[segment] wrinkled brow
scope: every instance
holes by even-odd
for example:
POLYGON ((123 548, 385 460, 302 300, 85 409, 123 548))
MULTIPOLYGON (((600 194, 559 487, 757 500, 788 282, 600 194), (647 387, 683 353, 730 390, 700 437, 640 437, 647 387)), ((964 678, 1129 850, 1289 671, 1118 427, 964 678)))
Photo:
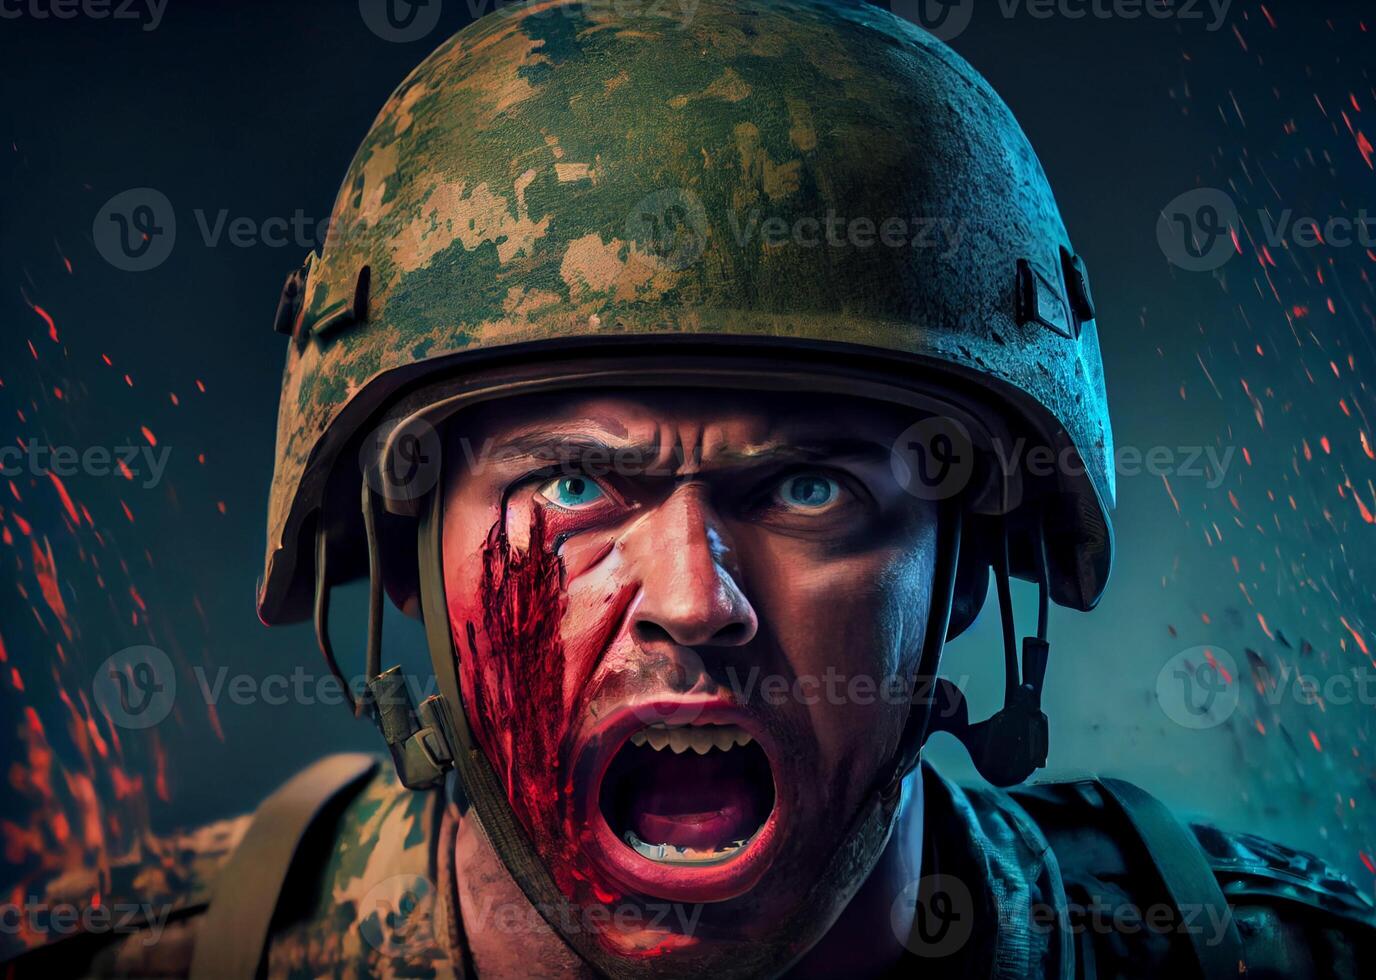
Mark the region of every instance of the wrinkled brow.
MULTIPOLYGON (((547 433, 532 433, 505 440, 493 446, 490 451, 499 460, 531 459, 554 463, 575 461, 581 458, 657 460, 663 456, 663 448, 659 442, 613 442, 581 434, 554 435, 547 433)), ((713 449, 712 463, 759 465, 775 463, 820 462, 830 460, 881 460, 889 455, 891 447, 870 440, 847 437, 831 439, 806 439, 795 442, 778 440, 763 444, 713 449)), ((675 458, 682 462, 683 449, 676 447, 675 458)))

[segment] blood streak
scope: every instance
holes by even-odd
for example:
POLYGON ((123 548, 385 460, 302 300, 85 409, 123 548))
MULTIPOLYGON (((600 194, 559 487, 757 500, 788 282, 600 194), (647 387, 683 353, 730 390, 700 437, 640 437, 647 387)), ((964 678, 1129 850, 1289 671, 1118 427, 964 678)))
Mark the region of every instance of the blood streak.
MULTIPOLYGON (((556 756, 558 740, 568 726, 561 710, 564 653, 557 626, 563 610, 561 583, 562 569, 558 557, 537 547, 523 553, 512 547, 504 524, 499 521, 489 532, 482 554, 483 570, 480 600, 481 625, 466 623, 468 655, 460 665, 472 702, 476 734, 496 765, 512 800, 525 799, 537 807, 551 806, 557 798, 557 780, 541 778, 556 756), (484 651, 479 645, 479 629, 486 642, 484 651), (538 760, 540 765, 529 768, 524 764, 538 760)), ((543 536, 542 517, 536 509, 531 537, 533 543, 543 536)))
MULTIPOLYGON (((578 850, 568 780, 563 774, 562 752, 573 722, 574 699, 563 695, 566 655, 559 628, 567 605, 561 557, 550 548, 543 510, 535 507, 530 521, 530 547, 523 552, 512 545, 502 520, 490 530, 483 549, 479 622, 463 622, 465 644, 456 636, 456 646, 468 652, 461 658, 460 675, 476 739, 498 772, 514 810, 546 862, 559 888, 567 895, 611 896, 578 850)), ((450 626, 457 634, 459 621, 450 626)))

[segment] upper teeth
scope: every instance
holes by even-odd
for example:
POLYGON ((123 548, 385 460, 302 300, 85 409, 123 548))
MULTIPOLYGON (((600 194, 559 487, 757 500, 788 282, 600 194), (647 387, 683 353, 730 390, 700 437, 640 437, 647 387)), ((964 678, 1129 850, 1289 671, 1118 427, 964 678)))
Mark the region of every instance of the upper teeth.
POLYGON ((660 751, 667 747, 679 755, 690 748, 702 756, 714 748, 725 751, 737 746, 745 746, 752 741, 752 737, 736 725, 713 725, 669 727, 661 723, 642 730, 632 735, 630 740, 633 745, 642 746, 648 743, 653 749, 660 751))

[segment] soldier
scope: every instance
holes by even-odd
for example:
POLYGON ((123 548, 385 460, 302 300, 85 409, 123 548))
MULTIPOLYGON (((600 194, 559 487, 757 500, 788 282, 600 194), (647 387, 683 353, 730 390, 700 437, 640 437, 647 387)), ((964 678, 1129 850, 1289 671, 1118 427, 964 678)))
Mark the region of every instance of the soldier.
POLYGON ((218 976, 885 976, 1356 976, 1374 938, 1371 902, 1313 857, 1207 826, 1187 828, 1130 783, 1088 778, 1009 791, 1046 762, 1047 605, 1091 611, 1105 588, 1111 557, 1112 449, 1092 297, 1041 167, 1006 106, 966 63, 935 39, 873 6, 847 0, 702 0, 690 14, 544 1, 495 12, 449 40, 402 83, 382 111, 345 177, 324 248, 287 281, 275 324, 289 338, 259 611, 269 625, 313 618, 331 669, 330 589, 365 574, 371 582, 365 689, 355 707, 379 725, 392 759, 337 755, 296 776, 248 818, 222 826, 198 873, 158 877, 171 914, 155 943, 147 931, 39 946, 18 972, 218 976), (997 715, 973 724, 957 689, 937 678, 942 647, 981 611, 991 571, 1002 618, 1007 695, 997 715), (421 701, 381 648, 384 595, 424 625, 439 692, 421 701), (925 738, 939 728, 959 737, 992 787, 958 788, 918 761, 925 738), (1009 578, 1037 584, 1039 621, 1018 647, 1009 578), (1050 452, 1055 472, 1029 472, 1001 462, 1018 439, 1050 452))

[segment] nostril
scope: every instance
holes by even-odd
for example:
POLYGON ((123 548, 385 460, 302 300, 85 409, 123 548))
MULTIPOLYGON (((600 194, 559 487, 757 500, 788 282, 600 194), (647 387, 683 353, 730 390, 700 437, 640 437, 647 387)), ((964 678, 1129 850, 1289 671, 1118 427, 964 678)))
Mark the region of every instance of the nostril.
POLYGON ((634 624, 634 632, 637 640, 642 643, 673 642, 673 638, 665 628, 650 620, 640 620, 634 624))
POLYGON ((709 642, 713 645, 727 645, 732 646, 744 644, 750 637, 750 628, 746 623, 736 622, 728 625, 717 631, 709 642))
POLYGON ((633 630, 636 641, 646 645, 662 643, 691 647, 706 646, 738 646, 748 642, 754 630, 751 625, 743 622, 734 622, 722 627, 708 637, 704 634, 692 635, 671 630, 650 619, 641 619, 634 623, 633 630))

